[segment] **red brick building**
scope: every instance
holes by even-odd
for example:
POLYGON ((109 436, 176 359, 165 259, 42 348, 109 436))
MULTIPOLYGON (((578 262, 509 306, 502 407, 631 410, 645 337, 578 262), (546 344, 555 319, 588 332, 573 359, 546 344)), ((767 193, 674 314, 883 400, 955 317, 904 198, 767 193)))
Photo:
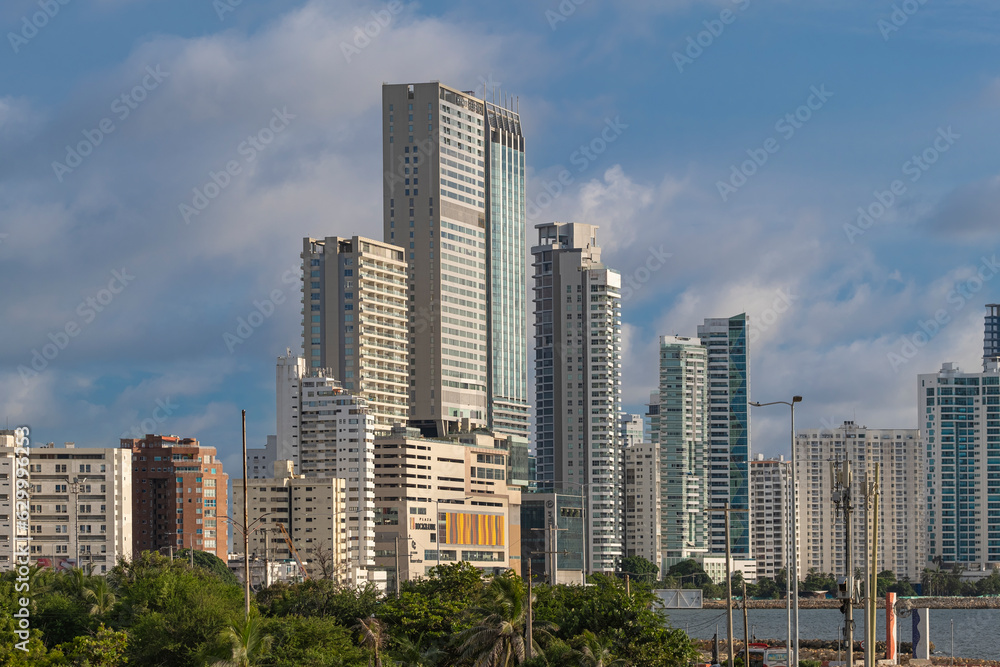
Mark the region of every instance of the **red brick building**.
POLYGON ((228 477, 216 455, 216 448, 201 446, 196 439, 148 434, 144 439, 121 439, 121 448, 132 450, 133 544, 134 552, 166 550, 171 544, 175 550, 192 547, 197 550, 213 553, 226 562, 228 557, 227 529, 225 522, 228 512, 228 477))

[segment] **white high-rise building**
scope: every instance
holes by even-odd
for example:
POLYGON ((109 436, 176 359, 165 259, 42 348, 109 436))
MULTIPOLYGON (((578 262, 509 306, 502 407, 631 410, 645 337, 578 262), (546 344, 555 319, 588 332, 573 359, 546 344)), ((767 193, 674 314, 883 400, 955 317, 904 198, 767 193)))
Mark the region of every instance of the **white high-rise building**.
MULTIPOLYGON (((984 372, 964 372, 954 363, 944 363, 938 373, 918 375, 918 417, 923 435, 922 447, 926 452, 926 508, 927 546, 925 567, 935 567, 930 563, 939 563, 943 570, 958 564, 974 576, 989 574, 994 567, 1000 567, 1000 362, 990 354, 984 357, 984 372)), ((994 315, 987 317, 987 338, 997 323, 994 315)), ((917 479, 917 469, 909 473, 917 479)))
MULTIPOLYGON (((95 574, 103 574, 112 568, 120 557, 131 557, 133 549, 132 476, 132 451, 115 448, 76 448, 72 442, 59 449, 50 444, 30 447, 28 468, 30 488, 29 518, 30 552, 32 563, 39 566, 59 568, 77 567, 92 568, 95 574)), ((0 431, 0 496, 0 510, 8 520, 0 523, 6 532, 0 540, 0 568, 10 569, 13 555, 9 519, 13 514, 9 502, 13 498, 14 462, 14 430, 0 431)))
POLYGON ((620 416, 620 433, 622 440, 622 446, 627 447, 632 444, 643 442, 650 442, 643 439, 643 416, 638 414, 622 413, 620 416))
POLYGON ((796 461, 795 476, 799 506, 799 576, 816 567, 821 573, 845 574, 845 538, 843 512, 838 517, 832 498, 831 460, 851 459, 853 483, 853 558, 856 566, 863 567, 868 544, 865 540, 864 490, 866 470, 874 477, 874 463, 880 463, 879 481, 881 494, 879 501, 878 570, 891 569, 898 578, 918 582, 922 571, 927 565, 925 546, 926 518, 924 485, 926 455, 918 429, 873 429, 847 421, 837 429, 806 429, 797 431, 795 439, 796 461))
MULTIPOLYGON (((749 413, 750 361, 747 315, 741 314, 728 318, 708 318, 698 328, 697 333, 708 352, 708 441, 709 445, 708 506, 719 508, 728 503, 730 508, 748 510, 730 514, 730 529, 732 556, 737 559, 750 558, 749 500, 750 417, 749 413)), ((715 554, 725 553, 725 517, 723 513, 712 513, 709 526, 709 549, 715 554)))
POLYGON ((642 442, 633 442, 625 446, 625 487, 626 541, 625 556, 637 556, 642 557, 662 568, 661 503, 661 463, 660 459, 661 451, 657 444, 642 442))
POLYGON ((660 477, 662 503, 661 528, 663 571, 682 560, 692 558, 701 559, 708 551, 708 528, 710 518, 706 511, 708 506, 708 416, 709 412, 707 370, 708 351, 698 338, 661 336, 659 356, 659 395, 650 404, 657 409, 651 420, 653 440, 660 449, 661 472, 660 477))
MULTIPOLYGON (((294 473, 308 477, 341 478, 346 480, 346 512, 339 517, 349 543, 349 560, 360 568, 371 571, 374 567, 374 455, 375 419, 365 399, 346 390, 340 382, 322 369, 307 369, 303 358, 289 355, 278 359, 276 376, 278 401, 277 428, 275 455, 277 461, 292 461, 294 473)), ((261 450, 248 450, 248 471, 254 471, 254 462, 258 472, 272 454, 265 448, 261 450)))
POLYGON ((756 563, 757 576, 774 579, 777 574, 789 564, 790 548, 789 540, 791 528, 790 513, 791 475, 791 464, 782 457, 778 459, 765 459, 761 453, 750 462, 751 506, 752 555, 756 563))
POLYGON ((621 409, 621 274, 601 264, 601 251, 596 241, 596 226, 577 223, 538 224, 538 244, 532 248, 534 275, 536 386, 536 478, 539 490, 572 492, 582 489, 586 499, 586 552, 585 567, 586 571, 614 572, 616 559, 622 554, 624 537, 623 484, 623 457, 619 421, 621 409))
POLYGON ((517 110, 435 82, 383 85, 384 240, 402 248, 408 268, 409 304, 410 424, 429 436, 442 436, 468 427, 483 427, 523 437, 528 435, 525 239, 524 139, 517 110))
POLYGON ((303 340, 304 362, 309 369, 322 369, 339 379, 346 390, 365 398, 372 412, 377 432, 388 432, 396 423, 405 423, 408 417, 407 288, 406 264, 401 247, 354 235, 354 237, 303 238, 302 265, 303 340))

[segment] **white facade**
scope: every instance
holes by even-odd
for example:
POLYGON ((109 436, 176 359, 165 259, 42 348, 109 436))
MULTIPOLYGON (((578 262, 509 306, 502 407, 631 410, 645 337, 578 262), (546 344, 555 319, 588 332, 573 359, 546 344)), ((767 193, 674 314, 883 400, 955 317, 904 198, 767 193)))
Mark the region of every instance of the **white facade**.
POLYGON ((283 358, 278 356, 276 366, 276 397, 277 435, 275 460, 291 460, 295 464, 296 472, 300 471, 300 442, 299 437, 300 421, 299 414, 301 381, 306 373, 305 359, 291 354, 290 349, 283 358))
MULTIPOLYGON (((981 576, 1000 565, 1000 361, 984 357, 984 372, 964 373, 955 363, 944 363, 939 373, 918 375, 918 417, 923 433, 922 446, 926 452, 926 483, 927 568, 937 560, 945 570, 956 564, 964 567, 973 576, 981 576)), ((987 317, 987 338, 996 331, 996 317, 987 317)))
POLYGON ((279 460, 277 454, 277 436, 273 435, 267 435, 266 444, 264 448, 247 448, 247 470, 248 478, 253 479, 261 479, 269 477, 273 471, 274 463, 279 460))
POLYGON ((5 429, 0 431, 0 572, 10 570, 15 563, 14 558, 14 525, 16 482, 16 468, 14 452, 16 437, 14 430, 5 429))
POLYGON ((850 458, 852 464, 854 513, 853 518, 853 557, 856 567, 863 567, 868 544, 865 540, 864 490, 866 467, 874 479, 874 463, 880 463, 878 570, 890 569, 901 579, 919 582, 923 568, 927 567, 925 547, 926 517, 924 488, 926 456, 918 429, 872 429, 847 421, 837 429, 809 429, 797 431, 795 440, 796 454, 795 478, 799 503, 799 572, 802 577, 813 567, 822 573, 845 574, 845 539, 843 513, 838 517, 832 499, 831 460, 850 458))
POLYGON ((764 459, 762 454, 750 462, 751 484, 751 515, 752 549, 758 576, 774 579, 777 574, 786 567, 790 549, 789 540, 791 528, 790 515, 791 477, 791 464, 782 457, 778 459, 764 459))
POLYGON ((624 547, 623 462, 619 420, 621 409, 621 275, 601 264, 601 250, 596 241, 596 226, 576 223, 538 224, 538 244, 532 248, 534 275, 536 387, 536 477, 539 491, 585 489, 588 543, 585 568, 589 572, 613 572, 624 547))
MULTIPOLYGON (((374 453, 375 419, 365 399, 346 391, 341 383, 321 370, 307 369, 303 358, 288 356, 277 359, 277 386, 278 402, 276 450, 277 461, 292 461, 295 473, 309 478, 334 477, 346 480, 346 510, 340 519, 347 533, 349 544, 349 560, 366 569, 374 568, 374 453)), ((248 471, 253 471, 255 462, 257 475, 270 455, 267 449, 248 451, 248 471)))
POLYGON ((643 416, 638 414, 622 413, 620 416, 620 433, 622 440, 622 446, 627 448, 630 445, 642 442, 649 442, 649 440, 645 440, 643 436, 643 416))
MULTIPOLYGON (((132 470, 131 451, 117 448, 77 448, 71 443, 60 449, 50 444, 31 448, 29 457, 31 558, 37 565, 61 568, 80 566, 93 569, 94 574, 105 573, 112 568, 120 557, 132 557, 132 470)), ((0 485, 11 479, 2 477, 13 460, 13 449, 0 446, 0 485)), ((5 487, 0 489, 0 495, 7 493, 5 487)))
MULTIPOLYGON (((661 567, 662 559, 660 459, 660 447, 651 443, 637 442, 625 446, 625 487, 626 543, 625 556, 640 556, 661 567)), ((638 421, 641 427, 641 416, 638 421)))

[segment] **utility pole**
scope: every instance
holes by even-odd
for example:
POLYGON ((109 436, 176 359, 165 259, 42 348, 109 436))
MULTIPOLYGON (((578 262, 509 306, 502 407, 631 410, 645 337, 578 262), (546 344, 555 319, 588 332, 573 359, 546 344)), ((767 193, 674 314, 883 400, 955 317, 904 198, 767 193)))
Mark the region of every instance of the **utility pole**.
POLYGON ((545 528, 534 528, 530 530, 540 532, 547 530, 549 537, 547 550, 531 552, 533 554, 546 554, 547 568, 549 572, 549 584, 555 586, 557 582, 557 554, 565 554, 569 552, 557 550, 557 535, 558 531, 564 531, 568 528, 558 528, 553 521, 545 528))
POLYGON ((872 550, 871 560, 870 599, 869 603, 870 607, 869 613, 870 617, 866 642, 866 648, 869 655, 869 663, 871 667, 875 667, 876 621, 876 603, 878 594, 877 590, 879 523, 879 493, 880 463, 876 462, 874 466, 874 476, 871 487, 872 493, 872 530, 870 543, 872 550))
POLYGON ((530 556, 527 560, 527 575, 528 597, 528 607, 526 623, 526 645, 526 659, 531 660, 533 656, 533 613, 532 590, 532 582, 531 561, 530 556))
MULTIPOLYGON (((242 482, 243 490, 243 534, 244 556, 245 591, 245 618, 248 619, 250 611, 250 583, 249 550, 248 535, 249 531, 248 516, 248 493, 247 470, 246 421, 246 410, 242 410, 242 452, 243 478, 242 482)), ((193 557, 193 547, 192 549, 192 559, 193 557)))
POLYGON ((848 667, 854 667, 853 659, 853 636, 854 626, 853 613, 854 591, 852 515, 854 508, 852 501, 852 488, 851 461, 849 457, 842 461, 831 461, 830 465, 833 494, 833 499, 837 514, 843 511, 845 523, 846 561, 845 594, 842 605, 842 610, 845 615, 846 655, 846 662, 848 667))
POLYGON ((396 582, 395 588, 396 598, 400 598, 401 593, 400 582, 401 574, 400 570, 399 543, 399 538, 398 534, 394 537, 395 543, 395 564, 396 574, 395 578, 396 582))
POLYGON ((269 565, 269 531, 265 525, 263 529, 265 545, 264 550, 264 565, 265 569, 264 574, 264 587, 268 588, 270 584, 269 565))
POLYGON ((735 667, 734 639, 733 620, 732 616, 733 612, 732 597, 732 563, 730 528, 730 514, 734 512, 749 513, 749 509, 731 509, 727 501, 723 508, 712 508, 707 511, 717 513, 721 512, 725 513, 725 529, 726 563, 727 601, 727 619, 728 633, 729 667, 735 667))
POLYGON ((750 664, 750 659, 749 648, 750 638, 748 620, 748 604, 746 584, 745 580, 742 581, 743 613, 744 628, 745 654, 744 665, 749 666, 750 664))

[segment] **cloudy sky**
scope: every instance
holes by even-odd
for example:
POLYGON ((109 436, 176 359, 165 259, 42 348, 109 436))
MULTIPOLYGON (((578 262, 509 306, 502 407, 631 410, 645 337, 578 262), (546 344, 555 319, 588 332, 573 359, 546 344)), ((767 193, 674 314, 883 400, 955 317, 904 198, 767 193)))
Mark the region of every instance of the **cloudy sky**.
MULTIPOLYGON (((848 419, 876 427, 916 427, 915 376, 951 360, 970 370, 981 362, 983 304, 1000 301, 995 217, 999 202, 1000 12, 990 0, 816 0, 804 4, 773 0, 546 0, 503 3, 257 0, 6 0, 0 8, 0 328, 0 415, 11 426, 29 423, 37 440, 105 446, 155 423, 155 431, 195 437, 219 448, 230 471, 238 471, 239 410, 247 408, 249 445, 258 447, 274 429, 274 358, 300 346, 298 285, 290 280, 304 236, 381 235, 380 83, 438 80, 464 90, 498 89, 517 98, 527 139, 529 223, 568 219, 600 225, 607 264, 621 269, 626 282, 624 387, 626 407, 639 412, 655 384, 658 335, 693 335, 701 319, 747 312, 753 320, 752 398, 764 402, 804 395, 798 425, 821 428, 848 419), (236 345, 225 340, 258 307, 266 312, 236 345)), ((787 453, 787 412, 768 407, 753 413, 753 449, 768 454, 787 453)))

